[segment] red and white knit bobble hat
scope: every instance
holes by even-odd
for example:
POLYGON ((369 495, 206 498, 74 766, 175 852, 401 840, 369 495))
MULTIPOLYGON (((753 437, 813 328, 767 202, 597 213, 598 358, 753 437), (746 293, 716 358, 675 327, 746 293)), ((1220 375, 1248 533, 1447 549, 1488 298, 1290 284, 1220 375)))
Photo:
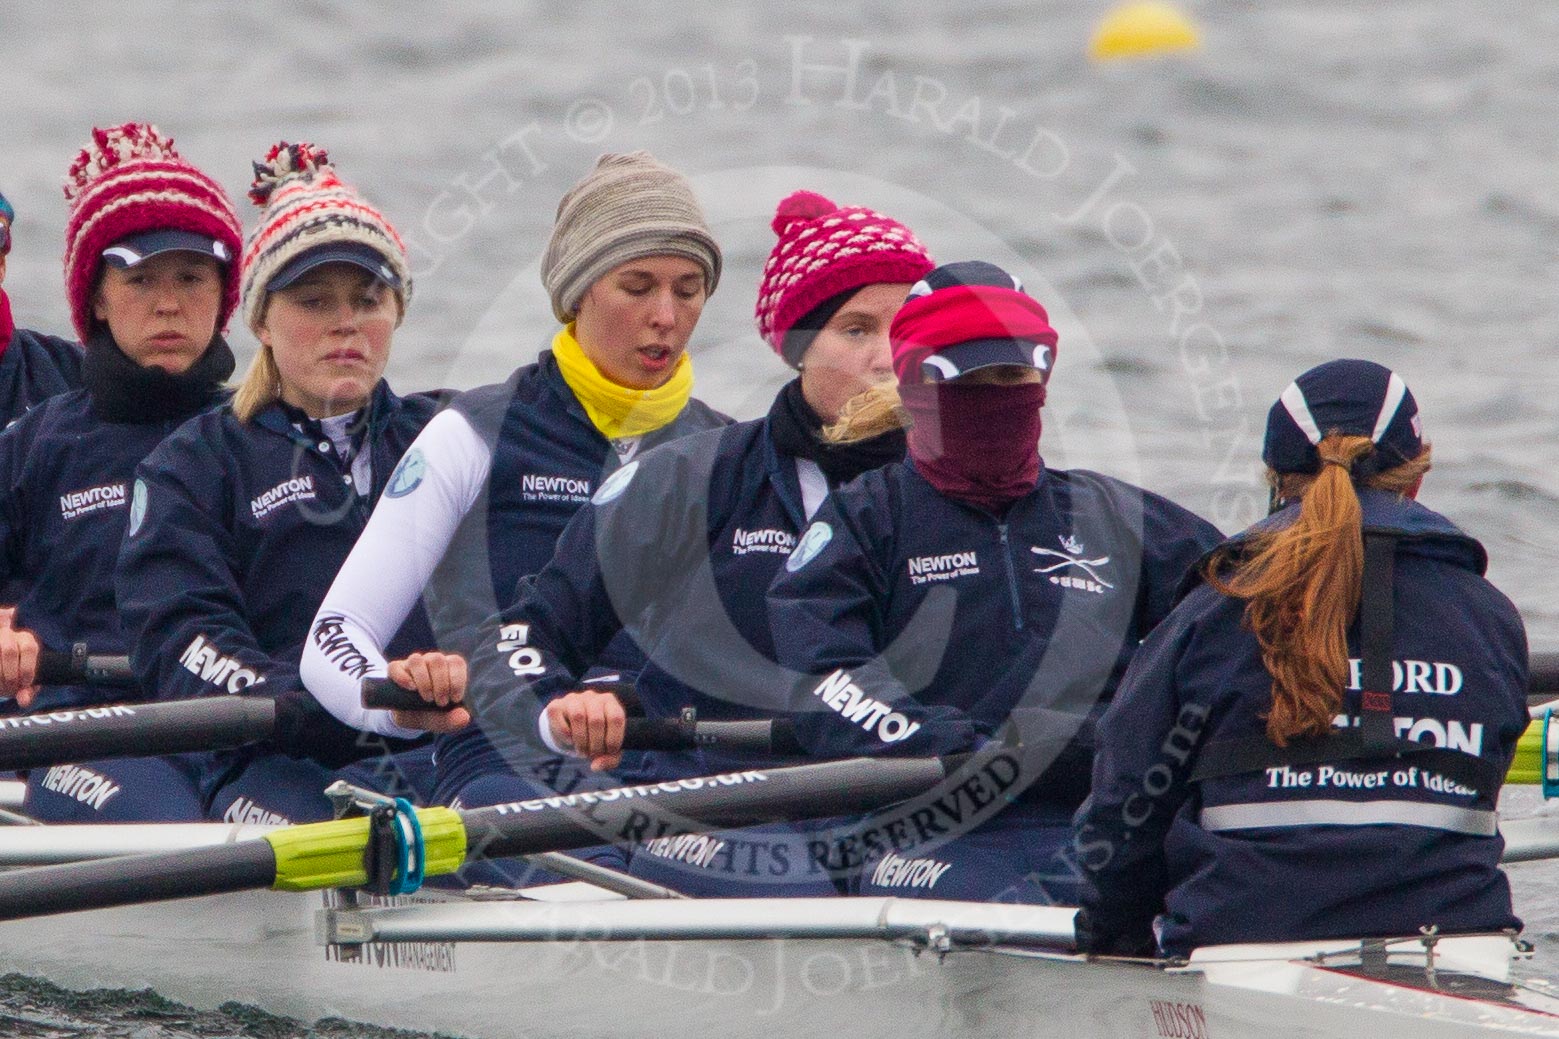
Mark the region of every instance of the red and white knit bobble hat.
POLYGON ((926 248, 907 227, 889 217, 863 206, 840 207, 821 195, 801 189, 779 202, 771 227, 780 238, 767 258, 760 283, 755 315, 760 334, 788 364, 800 359, 786 358, 784 339, 796 322, 828 298, 875 283, 916 282, 934 266, 926 248))
MULTIPOLYGON (((91 301, 105 249, 128 237, 151 231, 180 230, 202 235, 223 246, 228 257, 236 257, 241 245, 241 226, 232 201, 218 183, 182 158, 174 148, 174 142, 150 124, 128 123, 114 128, 94 128, 91 141, 70 166, 63 192, 70 206, 64 264, 67 297, 76 334, 85 341, 94 325, 91 301)), ((224 296, 217 328, 225 327, 239 300, 239 270, 235 261, 224 266, 224 296)))
POLYGON ((362 265, 361 258, 350 256, 355 251, 371 250, 384 264, 374 272, 394 291, 403 318, 413 292, 406 246, 389 220, 338 177, 324 150, 310 144, 279 142, 268 151, 264 160, 253 164, 255 178, 248 197, 264 211, 244 244, 242 262, 244 321, 256 334, 273 279, 303 254, 332 246, 344 258, 362 265))

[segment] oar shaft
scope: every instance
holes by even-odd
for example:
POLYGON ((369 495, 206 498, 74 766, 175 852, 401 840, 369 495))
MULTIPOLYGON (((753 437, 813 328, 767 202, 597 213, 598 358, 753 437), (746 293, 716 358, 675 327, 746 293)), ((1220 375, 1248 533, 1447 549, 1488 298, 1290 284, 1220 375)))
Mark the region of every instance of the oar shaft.
MULTIPOLYGON (((555 796, 459 813, 447 808, 418 809, 425 872, 429 877, 449 873, 471 858, 568 850, 613 841, 624 843, 788 819, 817 819, 870 812, 927 792, 959 768, 981 773, 992 791, 1008 790, 1020 773, 1018 760, 1005 749, 972 757, 901 759, 857 759, 693 778, 648 785, 555 796)), ((0 873, 0 920, 266 887, 289 890, 361 885, 369 880, 364 853, 370 841, 371 820, 358 818, 274 830, 261 839, 217 847, 0 873)))
MULTIPOLYGON (((463 812, 469 856, 496 857, 575 849, 605 843, 636 843, 661 837, 799 819, 816 819, 874 811, 929 790, 946 777, 949 770, 940 758, 886 758, 848 760, 671 781, 634 787, 553 796, 463 812)), ((1015 758, 997 757, 984 767, 1004 771, 1019 768, 1015 758)), ((993 785, 1004 789, 1011 775, 993 785)))
POLYGON ((1529 694, 1553 697, 1559 695, 1559 652, 1533 653, 1530 658, 1530 677, 1529 694))
POLYGON ((0 770, 24 769, 60 763, 107 758, 170 754, 234 747, 269 737, 274 728, 275 708, 269 697, 228 696, 162 703, 103 706, 0 718, 0 770))
POLYGON ((276 873, 276 861, 272 846, 263 839, 191 850, 16 870, 5 873, 0 888, 0 919, 13 919, 188 897, 194 894, 216 894, 271 887, 276 873))

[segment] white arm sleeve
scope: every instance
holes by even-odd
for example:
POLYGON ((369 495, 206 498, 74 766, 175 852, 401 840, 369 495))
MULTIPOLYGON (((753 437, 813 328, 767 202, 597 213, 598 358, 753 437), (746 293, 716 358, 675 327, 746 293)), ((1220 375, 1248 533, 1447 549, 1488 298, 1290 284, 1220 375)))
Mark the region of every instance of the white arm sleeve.
MULTIPOLYGON (((386 676, 385 648, 411 613, 460 524, 488 482, 492 451, 463 415, 447 409, 433 418, 409 448, 402 462, 414 465, 413 454, 420 452, 421 479, 393 497, 386 491, 322 602, 305 645, 301 663, 302 682, 331 714, 347 725, 381 735, 411 737, 422 733, 395 725, 389 712, 361 707, 360 679, 386 676)), ((410 473, 400 483, 411 483, 410 473)))

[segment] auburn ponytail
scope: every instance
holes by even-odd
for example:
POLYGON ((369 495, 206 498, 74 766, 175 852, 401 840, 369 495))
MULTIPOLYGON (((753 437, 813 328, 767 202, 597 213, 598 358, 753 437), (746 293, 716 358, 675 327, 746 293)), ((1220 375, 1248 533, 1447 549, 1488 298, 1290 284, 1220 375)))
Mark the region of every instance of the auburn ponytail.
MULTIPOLYGON (((1330 731, 1349 680, 1347 633, 1361 601, 1364 559, 1362 513, 1351 472, 1354 462, 1374 451, 1370 438, 1333 433, 1316 445, 1322 464, 1319 474, 1271 475, 1282 498, 1300 500, 1300 515, 1287 527, 1215 553, 1205 572, 1210 584, 1224 594, 1247 601, 1244 620, 1259 642, 1263 663, 1272 677, 1272 708, 1267 717, 1267 736, 1280 747, 1295 737, 1323 735, 1330 731)), ((1431 466, 1428 445, 1417 458, 1359 481, 1365 486, 1407 495, 1431 466)))

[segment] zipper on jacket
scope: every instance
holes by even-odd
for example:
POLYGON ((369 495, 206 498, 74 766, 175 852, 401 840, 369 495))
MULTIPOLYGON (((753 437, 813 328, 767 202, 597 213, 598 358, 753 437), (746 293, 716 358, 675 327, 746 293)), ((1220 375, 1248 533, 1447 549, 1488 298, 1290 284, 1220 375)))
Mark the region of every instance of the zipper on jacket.
POLYGON ((1012 609, 1014 629, 1020 631, 1024 628, 1019 585, 1015 569, 1011 556, 1009 541, 1008 526, 1004 523, 998 523, 998 528, 1004 564, 1008 581, 1012 609))

